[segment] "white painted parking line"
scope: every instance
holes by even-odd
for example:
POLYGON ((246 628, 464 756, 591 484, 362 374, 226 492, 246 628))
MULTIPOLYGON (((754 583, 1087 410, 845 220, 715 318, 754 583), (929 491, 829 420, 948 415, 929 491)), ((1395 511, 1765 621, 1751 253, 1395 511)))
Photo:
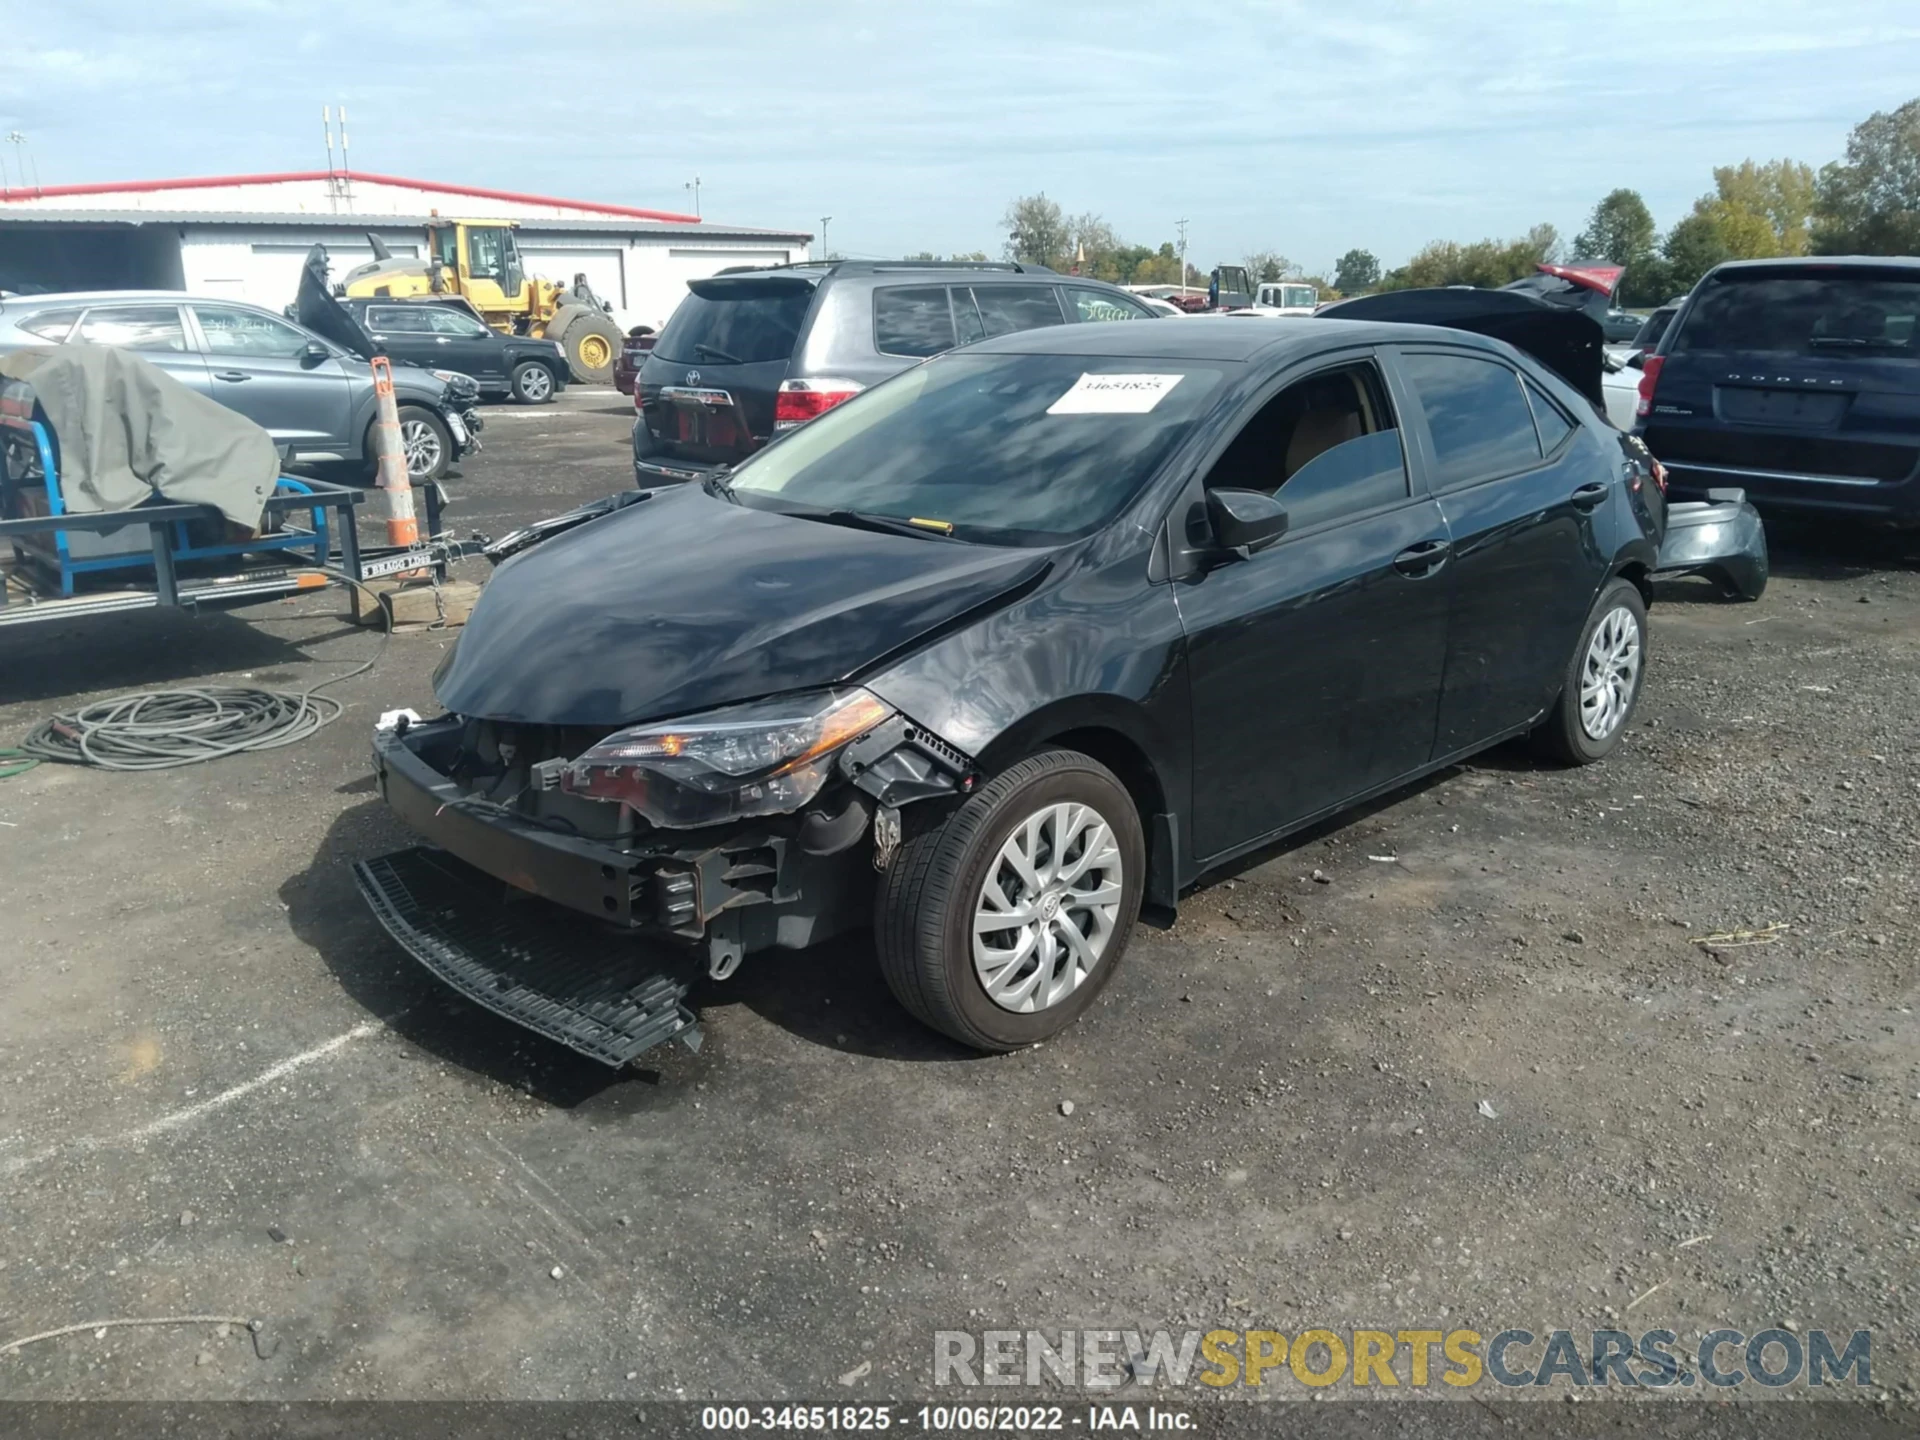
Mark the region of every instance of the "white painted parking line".
POLYGON ((104 1136, 82 1136, 31 1154, 0 1160, 0 1175, 11 1175, 67 1155, 135 1145, 183 1127, 229 1105, 298 1070, 322 1060, 355 1041, 380 1032, 406 1012, 402 1011, 389 1018, 366 1021, 309 1049, 279 1061, 256 1076, 198 1102, 116 1134, 104 1136))

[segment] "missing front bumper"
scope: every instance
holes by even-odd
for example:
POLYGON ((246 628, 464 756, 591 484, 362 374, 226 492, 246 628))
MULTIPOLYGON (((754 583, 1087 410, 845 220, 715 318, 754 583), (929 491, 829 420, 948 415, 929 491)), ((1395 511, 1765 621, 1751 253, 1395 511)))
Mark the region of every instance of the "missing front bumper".
POLYGON ((444 851, 420 847, 357 863, 353 870, 361 893, 389 934, 441 981, 487 1009, 609 1066, 620 1067, 667 1040, 680 1039, 697 1051, 702 1039, 696 1016, 683 1003, 692 982, 687 953, 640 940, 535 898, 513 896, 500 882, 444 851))

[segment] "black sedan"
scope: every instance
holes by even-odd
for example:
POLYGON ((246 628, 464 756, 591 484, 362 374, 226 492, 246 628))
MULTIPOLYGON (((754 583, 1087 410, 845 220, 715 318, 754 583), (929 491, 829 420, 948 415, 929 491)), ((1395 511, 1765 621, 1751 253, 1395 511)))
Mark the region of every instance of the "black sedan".
POLYGON ((1649 584, 1662 516, 1651 461, 1559 375, 1501 342, 1447 328, 1315 319, 1272 325, 1205 319, 1065 327, 1008 335, 922 364, 793 431, 719 479, 639 493, 503 562, 435 681, 446 714, 378 734, 376 763, 386 801, 439 848, 363 863, 360 884, 393 935, 473 998, 614 1064, 693 1022, 657 937, 722 979, 752 950, 795 948, 871 923, 884 977, 908 1011, 971 1047, 1005 1051, 1050 1037, 1085 1011, 1113 975, 1137 918, 1163 924, 1203 871, 1509 737, 1530 734, 1566 763, 1598 761, 1621 743, 1643 681, 1649 584), (592 956, 555 949, 562 909, 590 915, 592 956), (480 916, 501 883, 545 897, 480 916), (632 933, 620 960, 606 958, 608 928, 632 933), (499 938, 539 911, 527 946, 499 938))
POLYGON ((565 388, 569 371, 561 346, 551 340, 506 334, 494 330, 463 307, 435 301, 403 302, 347 298, 339 301, 386 354, 397 360, 465 373, 476 381, 482 394, 491 398, 508 397, 525 404, 546 404, 565 388))

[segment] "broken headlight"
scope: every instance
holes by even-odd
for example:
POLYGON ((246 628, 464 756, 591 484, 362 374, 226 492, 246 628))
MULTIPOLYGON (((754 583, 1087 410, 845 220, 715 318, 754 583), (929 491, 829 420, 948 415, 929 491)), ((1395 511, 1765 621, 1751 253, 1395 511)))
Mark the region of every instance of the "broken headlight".
POLYGON ((895 714, 894 710, 863 689, 848 688, 733 706, 686 718, 633 727, 608 736, 574 760, 562 773, 562 789, 574 794, 628 805, 655 826, 693 829, 738 818, 795 812, 815 797, 830 774, 837 751, 895 714))

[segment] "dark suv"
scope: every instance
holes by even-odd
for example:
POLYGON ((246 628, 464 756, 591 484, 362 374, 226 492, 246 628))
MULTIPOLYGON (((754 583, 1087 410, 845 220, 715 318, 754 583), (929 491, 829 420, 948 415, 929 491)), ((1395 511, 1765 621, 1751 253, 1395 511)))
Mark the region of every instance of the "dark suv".
POLYGON ((644 485, 704 476, 745 459, 775 436, 931 356, 987 337, 1083 321, 1156 319, 1155 313, 1118 287, 1022 264, 839 261, 739 270, 693 281, 641 368, 635 386, 634 456, 637 479, 644 485))
POLYGON ((488 398, 510 397, 524 404, 548 403, 565 387, 570 370, 560 344, 547 339, 505 334, 494 330, 461 305, 450 303, 347 298, 339 301, 391 358, 423 366, 454 370, 472 377, 488 398))
POLYGON ((1668 470, 1675 495, 1697 499, 1714 487, 1740 486, 1758 505, 1818 509, 1920 523, 1920 338, 1920 259, 1840 257, 1828 259, 1747 261, 1716 266, 1692 291, 1655 353, 1645 359, 1637 429, 1668 470))

